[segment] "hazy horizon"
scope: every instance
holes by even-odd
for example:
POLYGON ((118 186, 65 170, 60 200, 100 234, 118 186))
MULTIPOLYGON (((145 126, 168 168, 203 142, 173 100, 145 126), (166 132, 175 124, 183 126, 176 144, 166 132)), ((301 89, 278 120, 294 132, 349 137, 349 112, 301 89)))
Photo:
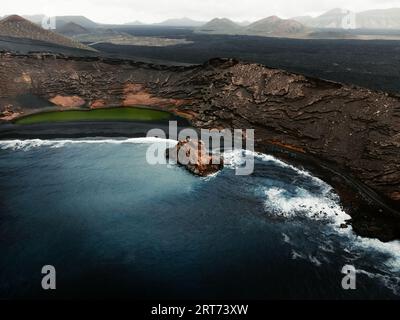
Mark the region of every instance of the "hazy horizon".
POLYGON ((248 0, 244 6, 241 0, 204 0, 200 1, 192 0, 149 0, 145 2, 134 0, 115 0, 111 2, 103 0, 90 0, 85 2, 74 0, 68 2, 57 0, 41 0, 35 1, 15 0, 1 5, 0 16, 13 14, 26 15, 44 14, 48 16, 65 15, 82 15, 98 23, 120 24, 138 20, 144 23, 157 23, 168 19, 186 17, 200 21, 208 21, 216 17, 225 17, 237 21, 253 21, 273 15, 277 15, 283 18, 289 18, 308 15, 316 16, 334 8, 341 8, 357 12, 376 9, 386 9, 400 7, 400 1, 386 0, 327 0, 322 3, 314 0, 284 0, 278 1, 248 0))

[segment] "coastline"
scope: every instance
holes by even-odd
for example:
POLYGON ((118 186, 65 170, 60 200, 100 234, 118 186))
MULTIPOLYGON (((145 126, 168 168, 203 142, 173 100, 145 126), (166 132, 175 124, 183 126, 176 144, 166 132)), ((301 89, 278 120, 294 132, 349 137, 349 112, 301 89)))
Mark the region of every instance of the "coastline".
MULTIPOLYGON (((352 218, 348 224, 352 226, 356 234, 368 238, 376 238, 384 242, 400 239, 400 211, 391 203, 351 176, 351 172, 346 172, 313 156, 286 149, 275 145, 262 143, 256 145, 255 152, 270 154, 293 165, 304 168, 331 185, 340 196, 344 209, 352 218)), ((13 139, 43 139, 104 137, 113 138, 135 138, 146 137, 148 131, 155 128, 163 130, 169 139, 169 121, 145 121, 111 122, 107 121, 97 122, 78 121, 74 122, 46 123, 26 125, 18 125, 11 123, 0 123, 0 140, 13 139)), ((195 129, 184 119, 178 119, 178 132, 186 128, 195 129)))
POLYGON ((349 223, 357 235, 368 238, 376 238, 383 242, 387 242, 400 239, 400 209, 396 203, 391 202, 387 199, 383 197, 351 175, 351 172, 345 170, 314 156, 290 150, 271 144, 272 145, 262 145, 256 146, 256 151, 270 154, 295 166, 303 168, 322 180, 331 185, 340 197, 344 209, 351 217, 349 223))

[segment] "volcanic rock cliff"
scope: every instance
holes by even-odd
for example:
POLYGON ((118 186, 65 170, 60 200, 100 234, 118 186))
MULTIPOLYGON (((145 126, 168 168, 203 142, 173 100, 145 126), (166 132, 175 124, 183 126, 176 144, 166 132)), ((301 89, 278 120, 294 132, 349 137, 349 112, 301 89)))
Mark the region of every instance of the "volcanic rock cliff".
POLYGON ((29 99, 20 99, 26 97, 48 101, 47 106, 54 105, 61 109, 74 107, 91 108, 137 105, 151 106, 163 109, 185 117, 196 127, 215 128, 255 128, 256 146, 272 144, 298 152, 311 155, 334 164, 348 171, 359 180, 398 206, 400 202, 400 99, 381 92, 313 79, 260 65, 216 58, 201 66, 187 67, 167 67, 128 61, 99 58, 75 58, 49 54, 17 55, 3 52, 0 56, 0 112, 3 111, 3 120, 9 120, 18 115, 34 111, 29 99))

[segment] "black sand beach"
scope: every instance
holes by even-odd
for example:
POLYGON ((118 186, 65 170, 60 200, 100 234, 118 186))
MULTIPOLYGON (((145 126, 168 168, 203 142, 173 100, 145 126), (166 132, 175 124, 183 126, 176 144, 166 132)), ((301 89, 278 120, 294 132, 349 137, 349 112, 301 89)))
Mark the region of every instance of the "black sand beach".
MULTIPOLYGON (((45 123, 26 125, 19 125, 11 123, 6 123, 0 124, 0 139, 36 139, 72 138, 93 137, 125 137, 130 138, 141 137, 145 137, 148 131, 156 128, 161 129, 168 135, 169 121, 151 121, 109 122, 105 121, 97 122, 87 122, 79 121, 77 122, 45 123)), ((183 120, 178 120, 178 131, 190 126, 183 120)))

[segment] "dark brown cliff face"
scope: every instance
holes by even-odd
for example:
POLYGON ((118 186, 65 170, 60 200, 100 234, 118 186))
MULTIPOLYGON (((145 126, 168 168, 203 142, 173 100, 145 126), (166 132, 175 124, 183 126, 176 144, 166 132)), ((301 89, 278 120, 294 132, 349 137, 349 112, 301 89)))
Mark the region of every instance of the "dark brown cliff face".
POLYGON ((358 180, 399 205, 400 201, 400 100, 383 93, 312 79, 255 64, 240 63, 235 61, 216 59, 202 66, 192 67, 166 67, 116 60, 103 60, 99 58, 70 58, 52 55, 20 56, 0 54, 0 109, 3 113, 3 121, 33 111, 29 103, 18 100, 18 96, 25 95, 43 98, 62 109, 74 107, 89 107, 94 108, 116 106, 140 105, 161 108, 187 117, 195 127, 216 128, 256 128, 256 145, 273 144, 296 151, 312 155, 350 171, 358 180))

